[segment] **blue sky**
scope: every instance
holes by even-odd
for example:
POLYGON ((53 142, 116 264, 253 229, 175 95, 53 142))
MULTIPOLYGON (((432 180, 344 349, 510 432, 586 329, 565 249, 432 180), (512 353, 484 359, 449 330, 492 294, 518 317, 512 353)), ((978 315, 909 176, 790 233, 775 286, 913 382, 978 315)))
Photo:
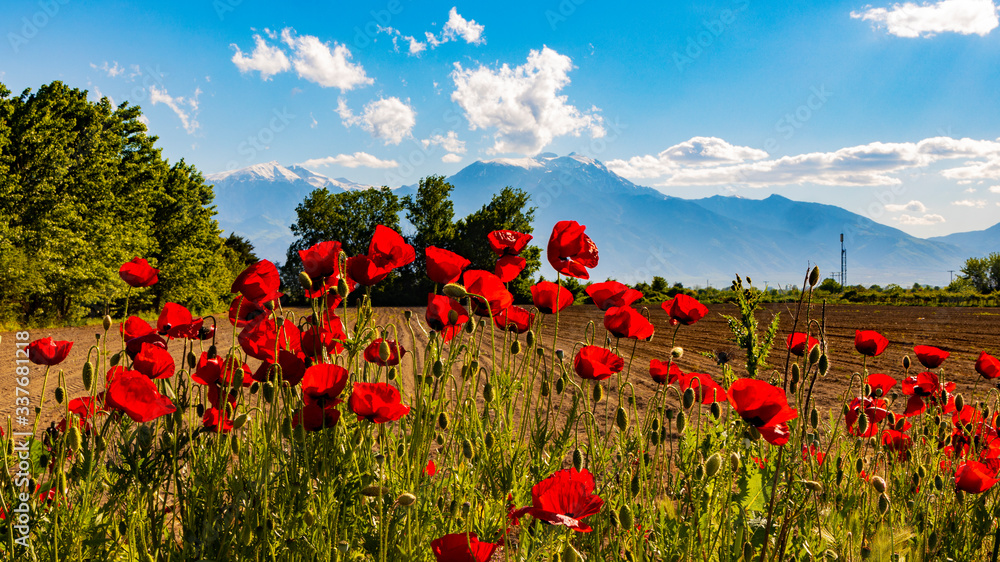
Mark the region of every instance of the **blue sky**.
POLYGON ((248 0, 177 1, 168 3, 62 0, 6 1, 0 7, 0 80, 16 93, 56 80, 141 107, 167 158, 187 160, 207 174, 274 160, 286 165, 301 163, 322 174, 378 185, 411 184, 429 174, 451 174, 477 159, 577 152, 596 157, 627 178, 685 198, 731 193, 758 199, 774 192, 795 199, 835 204, 922 237, 985 228, 1000 221, 1000 42, 996 5, 990 0, 949 0, 914 4, 737 0, 689 3, 615 3, 586 0, 486 3, 387 1, 324 3, 321 7, 248 0))

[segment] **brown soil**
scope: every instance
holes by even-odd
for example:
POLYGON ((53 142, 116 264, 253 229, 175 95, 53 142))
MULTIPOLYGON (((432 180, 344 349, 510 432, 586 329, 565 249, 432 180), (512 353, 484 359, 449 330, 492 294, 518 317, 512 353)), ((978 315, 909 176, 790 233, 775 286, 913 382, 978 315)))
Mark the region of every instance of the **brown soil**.
MULTIPOLYGON (((868 362, 869 372, 884 372, 900 380, 903 376, 901 360, 917 344, 933 345, 952 353, 944 365, 946 379, 958 381, 958 391, 969 397, 978 378, 973 365, 981 350, 1000 355, 1000 308, 947 308, 834 305, 826 307, 824 318, 822 306, 813 306, 812 319, 825 322, 831 367, 826 377, 817 381, 814 395, 820 405, 831 407, 839 404, 852 373, 862 371, 862 359, 853 346, 855 329, 875 329, 891 340, 886 352, 868 362)), ((729 354, 737 376, 744 373, 741 354, 733 343, 723 314, 737 314, 735 307, 730 305, 710 305, 710 314, 694 325, 680 327, 674 344, 686 350, 677 362, 682 370, 707 373, 717 380, 721 379, 721 368, 712 357, 721 352, 729 354)), ((30 329, 30 340, 46 337, 76 342, 67 360, 50 371, 46 388, 41 427, 62 417, 62 411, 53 398, 60 370, 64 372, 66 393, 69 398, 84 395, 81 373, 89 348, 103 332, 100 326, 30 329)), ((665 313, 657 307, 649 312, 657 331, 651 342, 639 342, 636 346, 629 380, 635 384, 641 405, 655 390, 656 386, 647 373, 651 358, 665 360, 670 352, 673 329, 669 327, 665 313)), ((571 361, 574 347, 582 341, 588 323, 593 322, 599 345, 605 334, 600 311, 591 305, 572 307, 561 313, 558 346, 565 350, 567 362, 571 361)), ((14 331, 0 334, 0 423, 5 426, 15 407, 16 338, 14 331)), ((767 305, 759 316, 762 331, 774 313, 781 314, 781 331, 771 361, 773 368, 764 378, 783 378, 786 357, 784 339, 792 327, 796 305, 767 305)), ((36 406, 41 396, 45 368, 32 365, 30 377, 31 406, 36 406)), ((401 309, 378 309, 376 321, 383 325, 394 320, 400 323, 401 341, 409 345, 409 335, 402 327, 401 309)), ((223 354, 233 340, 233 328, 223 319, 218 326, 218 348, 223 354)), ((174 341, 169 345, 179 368, 182 364, 180 342, 174 341)), ((620 342, 620 351, 628 363, 632 350, 631 343, 620 342)), ((413 321, 424 325, 422 310, 414 308, 413 321)), ((416 327, 418 348, 427 341, 424 332, 416 327)), ((118 350, 121 345, 112 332, 109 349, 118 350)), ((551 345, 551 330, 546 330, 542 336, 545 347, 551 345)), ((402 371, 408 373, 413 354, 407 354, 402 371)), ((983 397, 989 386, 978 383, 977 396, 983 397)), ((799 321, 799 332, 804 324, 804 318, 799 321)), ((249 367, 256 368, 257 362, 252 360, 249 367)), ((300 317, 305 310, 294 310, 300 317)))

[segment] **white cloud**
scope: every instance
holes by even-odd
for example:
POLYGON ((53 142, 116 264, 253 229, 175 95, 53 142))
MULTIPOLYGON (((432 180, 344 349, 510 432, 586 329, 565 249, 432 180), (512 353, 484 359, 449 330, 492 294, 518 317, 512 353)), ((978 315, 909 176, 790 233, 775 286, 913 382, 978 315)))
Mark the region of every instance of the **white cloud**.
POLYGON ((336 165, 351 168, 363 167, 374 168, 395 168, 399 164, 394 160, 382 160, 370 154, 363 152, 356 152, 350 155, 344 154, 315 159, 311 159, 301 163, 300 165, 307 168, 332 166, 336 165))
POLYGON ((321 42, 318 37, 306 35, 295 37, 293 28, 285 28, 281 33, 282 41, 293 51, 292 65, 300 77, 318 84, 323 87, 334 87, 344 91, 372 84, 374 80, 367 76, 362 66, 351 61, 352 54, 345 45, 334 42, 332 49, 328 43, 321 42))
POLYGON ((442 156, 441 161, 445 163, 456 163, 462 161, 462 156, 458 154, 449 153, 442 156))
POLYGON ((435 145, 440 146, 446 151, 451 153, 464 154, 466 150, 465 142, 458 139, 456 131, 449 131, 445 136, 436 134, 427 139, 421 140, 421 144, 426 148, 435 145))
POLYGON ((245 55, 236 44, 230 45, 236 51, 231 60, 242 73, 253 71, 259 71, 262 79, 266 81, 272 76, 289 69, 291 64, 284 51, 279 46, 269 46, 261 36, 254 35, 255 47, 249 56, 245 55))
POLYGON ((605 133, 600 115, 593 109, 586 113, 567 103, 567 96, 557 94, 571 82, 567 74, 573 67, 571 59, 544 46, 541 51, 531 50, 526 63, 512 69, 506 64, 495 71, 481 65, 475 69, 464 69, 456 62, 451 77, 456 87, 450 98, 461 106, 472 130, 495 128, 494 146, 490 150, 495 153, 515 152, 533 155, 538 153, 556 137, 570 134, 578 137, 582 131, 588 131, 592 137, 602 137, 605 133))
POLYGON ((749 147, 733 145, 719 138, 713 137, 695 137, 689 140, 672 146, 654 156, 649 155, 632 157, 628 161, 620 160, 612 160, 607 165, 620 175, 635 178, 645 178, 658 177, 675 172, 685 166, 702 166, 739 163, 749 160, 758 160, 768 157, 767 152, 749 147))
POLYGON ((971 187, 964 190, 964 193, 971 194, 976 193, 977 191, 977 189, 973 187, 971 187))
POLYGON ((915 226, 923 226, 936 224, 945 222, 945 218, 938 214, 925 214, 922 216, 913 216, 904 214, 896 219, 900 224, 915 226))
POLYGON ((989 191, 992 193, 1000 194, 1000 185, 996 185, 989 187, 989 191))
POLYGON ((454 39, 455 36, 459 36, 469 44, 474 44, 479 45, 484 41, 482 34, 484 30, 484 26, 476 23, 474 20, 467 20, 458 14, 456 7, 452 7, 449 13, 449 18, 444 27, 442 36, 443 40, 454 39))
POLYGON ((952 201, 952 205, 959 206, 974 208, 984 208, 987 204, 987 200, 970 200, 967 199, 963 200, 952 201))
POLYGON ((170 108, 180 119, 183 127, 188 134, 192 134, 198 129, 200 125, 197 120, 197 116, 199 107, 198 97, 202 92, 198 87, 191 97, 171 97, 165 88, 161 90, 155 85, 149 86, 150 100, 153 105, 162 103, 170 108))
POLYGON ((411 106, 395 97, 389 97, 370 102, 366 105, 362 114, 354 115, 342 98, 338 100, 337 111, 345 126, 358 126, 371 133, 373 137, 382 139, 385 145, 397 145, 405 138, 411 136, 412 129, 415 125, 415 112, 411 106))
POLYGON ((410 55, 417 55, 422 52, 427 48, 427 44, 418 40, 411 36, 404 36, 403 38, 409 42, 409 47, 408 51, 410 55))
POLYGON ((124 73, 125 69, 115 61, 111 64, 106 61, 104 61, 100 67, 93 63, 90 63, 91 68, 99 70, 105 73, 108 77, 115 78, 124 73))
MULTIPOLYGON (((735 184, 748 187, 758 187, 812 183, 822 185, 864 186, 896 185, 902 182, 897 176, 900 172, 923 168, 945 160, 962 158, 967 160, 965 167, 942 170, 941 174, 952 179, 968 177, 982 178, 994 173, 1000 178, 1000 141, 933 137, 914 143, 889 143, 875 142, 864 145, 842 148, 832 152, 819 152, 785 156, 781 158, 730 163, 723 160, 715 165, 708 165, 704 162, 674 166, 677 162, 668 161, 668 165, 664 165, 659 156, 642 156, 608 162, 608 167, 625 177, 642 178, 663 178, 659 185, 720 185, 735 184)), ((725 148, 726 143, 719 141, 721 147, 725 148)))
POLYGON ((851 11, 851 18, 871 21, 878 27, 885 27, 890 34, 906 38, 929 37, 938 33, 951 32, 967 35, 974 34, 985 36, 999 25, 996 5, 990 0, 942 0, 935 3, 925 3, 920 5, 910 2, 895 4, 890 8, 868 8, 861 12, 851 11))
POLYGON ((890 212, 900 212, 905 211, 915 213, 926 213, 927 209, 925 205, 921 202, 916 200, 912 200, 905 204, 886 204, 885 209, 890 212))

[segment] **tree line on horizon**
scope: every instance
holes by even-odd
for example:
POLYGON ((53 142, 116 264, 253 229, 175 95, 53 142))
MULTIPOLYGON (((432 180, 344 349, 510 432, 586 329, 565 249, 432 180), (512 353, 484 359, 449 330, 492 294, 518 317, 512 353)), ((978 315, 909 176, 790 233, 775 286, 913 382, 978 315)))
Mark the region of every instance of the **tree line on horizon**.
MULTIPOLYGON (((141 120, 141 109, 126 102, 113 107, 107 97, 92 103, 87 92, 56 81, 14 96, 0 83, 0 325, 10 322, 44 324, 98 316, 123 307, 127 288, 117 277, 118 266, 138 255, 161 270, 161 283, 129 300, 130 311, 155 310, 170 300, 197 311, 215 311, 229 303, 231 281, 248 264, 257 260, 251 242, 235 234, 223 235, 215 218, 214 191, 197 169, 183 160, 170 164, 141 120)), ((387 187, 332 193, 325 188, 314 190, 298 205, 296 222, 290 227, 296 238, 280 267, 289 305, 305 302, 297 276, 302 267, 297 252, 324 240, 340 240, 347 255, 364 254, 377 224, 400 231, 404 220, 410 224, 405 237, 416 249, 417 259, 373 288, 373 300, 380 305, 422 306, 434 288, 425 273, 424 249, 431 245, 455 252, 472 262, 470 268, 492 270, 495 259, 485 239, 490 230, 508 229, 531 234, 535 210, 526 191, 505 186, 478 210, 465 217, 456 217, 450 196, 454 188, 442 175, 422 178, 414 195, 400 197, 387 187)), ((957 280, 937 296, 921 295, 915 287, 912 298, 898 297, 902 288, 820 286, 832 299, 846 302, 950 304, 1000 292, 1000 252, 968 259, 957 280)), ((651 304, 683 292, 710 302, 728 301, 725 289, 689 289, 656 277, 635 285, 651 304)), ((539 238, 522 253, 528 265, 510 287, 518 303, 527 303, 541 265, 539 238)), ((586 285, 574 280, 563 281, 583 303, 586 285)), ((795 298, 784 291, 770 290, 768 300, 795 298)))

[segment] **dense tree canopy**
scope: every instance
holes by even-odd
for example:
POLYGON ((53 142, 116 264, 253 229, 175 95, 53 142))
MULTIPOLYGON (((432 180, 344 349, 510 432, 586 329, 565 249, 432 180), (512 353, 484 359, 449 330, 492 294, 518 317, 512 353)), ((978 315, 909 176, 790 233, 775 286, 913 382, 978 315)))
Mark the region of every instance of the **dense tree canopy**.
POLYGON ((238 261, 235 252, 225 248, 214 219, 213 193, 198 171, 181 161, 170 166, 155 146, 156 137, 147 136, 139 108, 125 103, 113 108, 107 98, 90 103, 86 91, 71 88, 57 81, 14 97, 0 85, 0 314, 8 318, 38 321, 73 318, 89 312, 103 314, 104 308, 121 302, 127 286, 117 276, 118 266, 135 256, 144 257, 161 270, 160 283, 133 298, 133 307, 172 300, 196 309, 214 306, 228 294, 227 284, 238 261))
POLYGON ((965 283, 969 284, 979 292, 984 294, 988 294, 996 291, 1000 291, 1000 253, 994 252, 983 258, 969 258, 962 269, 960 280, 965 283))

